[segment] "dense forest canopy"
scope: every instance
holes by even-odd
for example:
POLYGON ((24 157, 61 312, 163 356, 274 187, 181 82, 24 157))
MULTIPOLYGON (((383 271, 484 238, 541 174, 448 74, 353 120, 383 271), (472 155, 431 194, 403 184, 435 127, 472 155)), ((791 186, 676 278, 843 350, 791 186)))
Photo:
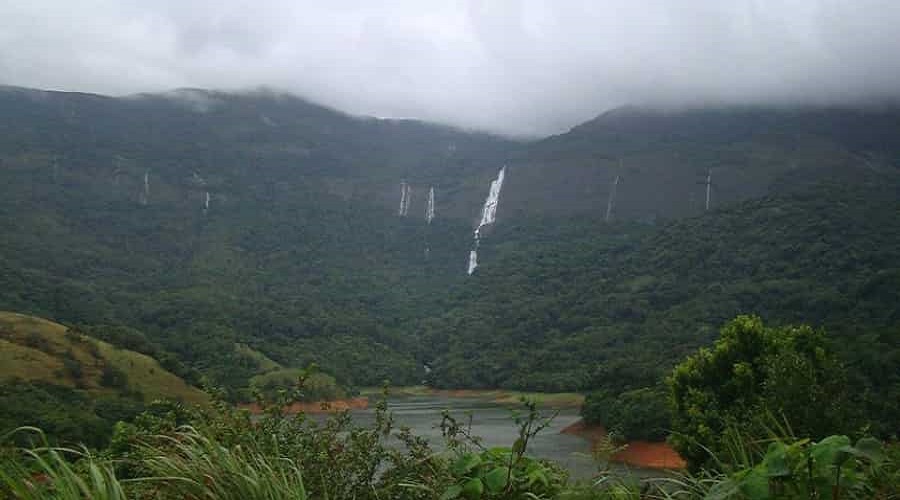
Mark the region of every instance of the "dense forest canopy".
POLYGON ((728 108, 668 113, 632 108, 617 110, 558 136, 527 143, 417 122, 351 117, 290 96, 266 92, 231 94, 195 90, 120 98, 5 88, 0 90, 0 229, 9 236, 0 241, 0 309, 48 317, 118 346, 146 354, 189 382, 225 387, 231 400, 248 400, 260 382, 314 363, 345 387, 426 382, 437 387, 496 387, 550 391, 606 391, 606 397, 640 400, 658 393, 661 379, 682 357, 714 339, 720 326, 740 313, 756 313, 768 324, 806 323, 826 329, 874 419, 897 415, 900 263, 900 173, 897 168, 900 112, 893 108, 867 110, 728 108), (482 231, 477 272, 467 277, 464 267, 489 184, 504 164, 507 169, 496 222, 482 231), (412 187, 408 215, 397 215, 402 182, 412 187), (425 192, 436 189, 436 219, 425 221, 425 192))

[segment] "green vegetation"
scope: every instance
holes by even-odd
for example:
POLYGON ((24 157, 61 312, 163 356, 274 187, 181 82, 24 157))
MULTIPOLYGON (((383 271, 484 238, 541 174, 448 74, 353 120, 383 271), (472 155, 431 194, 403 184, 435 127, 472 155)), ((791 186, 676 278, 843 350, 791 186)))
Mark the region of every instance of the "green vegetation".
MULTIPOLYGON (((338 414, 321 423, 302 415, 286 418, 282 411, 288 399, 267 407, 261 419, 253 421, 247 413, 220 402, 207 409, 190 409, 177 405, 155 403, 131 424, 119 423, 109 448, 99 455, 44 446, 0 452, 0 493, 14 494, 14 498, 83 498, 185 498, 236 499, 289 498, 434 499, 433 491, 446 498, 499 498, 516 498, 528 493, 544 494, 562 490, 566 475, 559 467, 526 456, 528 440, 543 428, 544 422, 532 403, 519 420, 520 438, 513 447, 472 452, 478 438, 461 433, 462 426, 449 420, 444 425, 449 452, 435 454, 424 440, 409 434, 408 430, 395 429, 384 404, 377 405, 375 422, 369 427, 356 427, 346 414, 338 414), (400 448, 386 446, 389 435, 400 441, 400 448), (484 482, 474 475, 483 473, 484 482)), ((16 434, 31 432, 25 428, 16 434)))
POLYGON ((734 432, 729 452, 701 471, 640 480, 621 477, 605 469, 590 484, 571 484, 560 466, 528 456, 528 443, 548 421, 529 402, 516 421, 520 435, 510 448, 482 448, 478 437, 470 435, 465 424, 446 417, 442 425, 447 450, 436 454, 425 441, 402 429, 394 429, 384 406, 379 404, 372 427, 357 427, 344 415, 338 415, 321 424, 302 415, 285 419, 278 406, 269 406, 263 419, 252 423, 246 414, 218 404, 211 410, 191 411, 177 405, 153 405, 132 424, 119 424, 112 445, 101 453, 47 446, 37 429, 18 429, 13 435, 31 434, 39 443, 25 448, 0 447, 0 494, 18 499, 94 500, 207 498, 211 500, 324 499, 340 498, 414 500, 449 499, 669 500, 807 500, 815 497, 836 500, 893 499, 900 490, 900 456, 896 447, 887 447, 873 438, 861 438, 854 443, 844 435, 832 435, 816 441, 792 438, 749 439, 734 432), (386 447, 387 436, 395 436, 401 446, 386 447))
POLYGON ((297 384, 298 380, 302 380, 303 391, 296 399, 300 401, 325 401, 347 398, 348 394, 345 389, 340 386, 332 376, 314 371, 310 373, 307 369, 277 369, 251 378, 251 385, 253 389, 260 392, 267 398, 271 400, 277 399, 278 393, 290 390, 297 384))
POLYGON ((654 389, 680 359, 713 340, 720 325, 738 315, 752 310, 770 325, 809 324, 827 330, 840 364, 845 365, 847 390, 854 395, 856 410, 880 437, 898 434, 900 385, 900 331, 896 290, 900 290, 900 224, 894 215, 900 211, 894 183, 878 184, 874 177, 871 184, 839 186, 820 184, 803 193, 764 198, 659 227, 626 224, 610 225, 585 218, 512 221, 497 228, 481 250, 493 264, 478 270, 466 292, 458 294, 458 305, 439 317, 421 322, 423 333, 436 354, 429 380, 436 387, 494 387, 521 389, 603 391, 605 399, 643 389, 654 389))
MULTIPOLYGON (((354 425, 349 413, 334 414, 323 422, 301 413, 291 417, 284 413, 294 396, 309 393, 304 384, 317 379, 307 372, 298 372, 295 387, 274 391, 275 401, 259 394, 265 410, 259 419, 219 398, 210 406, 189 408, 178 403, 154 402, 138 415, 116 423, 113 436, 100 452, 51 446, 36 428, 22 428, 5 435, 0 443, 0 494, 22 499, 246 499, 334 499, 338 498, 415 500, 438 499, 552 499, 805 500, 828 497, 834 500, 892 499, 900 492, 900 448, 863 435, 853 440, 840 432, 854 424, 837 416, 844 408, 839 364, 828 351, 824 335, 807 327, 766 328, 758 318, 742 316, 728 323, 712 349, 703 349, 674 368, 670 380, 675 443, 691 461, 692 471, 645 479, 621 476, 602 465, 592 483, 571 483, 560 465, 528 455, 529 445, 555 416, 540 413, 536 403, 523 398, 524 411, 512 413, 519 434, 510 447, 485 448, 466 421, 458 421, 445 412, 440 428, 445 441, 444 452, 435 452, 427 441, 396 427, 384 401, 376 405, 374 422, 368 426, 354 425), (802 374, 805 393, 783 392, 802 374), (767 424, 775 414, 786 424, 781 429, 767 424)), ((637 415, 655 408, 656 394, 641 390, 621 392, 615 399, 634 403, 626 410, 637 415)), ((76 401, 65 401, 66 407, 77 408, 76 401)))
POLYGON ((86 392, 61 386, 38 382, 27 382, 20 380, 12 380, 0 385, 0 432, 5 432, 27 423, 42 428, 55 442, 72 443, 82 443, 94 447, 101 447, 107 444, 117 421, 130 420, 143 411, 145 403, 141 399, 120 394, 90 395, 86 392))
POLYGON ((766 328, 758 317, 741 316, 726 325, 712 349, 703 349, 677 366, 669 379, 673 415, 671 440, 677 450, 694 468, 699 467, 710 454, 718 455, 724 451, 728 428, 738 428, 751 437, 764 436, 762 417, 771 415, 790 423, 792 431, 799 435, 820 438, 844 429, 857 430, 858 417, 852 414, 844 370, 827 346, 825 336, 807 326, 778 328, 766 328))
MULTIPOLYGON (((899 111, 725 109, 666 114, 627 109, 612 112, 562 135, 526 144, 408 121, 354 119, 298 99, 264 92, 236 95, 199 91, 125 99, 2 88, 0 95, 0 243, 0 308, 51 318, 67 328, 0 314, 0 370, 7 428, 33 422, 67 442, 86 428, 85 443, 101 447, 116 415, 126 419, 150 400, 164 396, 197 402, 205 398, 194 386, 222 387, 231 403, 281 395, 314 362, 322 372, 308 381, 306 398, 335 397, 381 383, 488 390, 567 395, 542 398, 549 404, 564 404, 586 393, 585 416, 627 437, 657 438, 681 420, 664 410, 660 382, 680 360, 715 339, 719 326, 740 314, 756 313, 774 332, 789 324, 809 324, 829 332, 828 368, 781 346, 760 365, 751 360, 744 407, 771 407, 807 426, 822 393, 798 390, 833 368, 848 391, 847 421, 884 439, 900 432, 900 211, 897 138, 899 111), (503 162, 510 164, 497 224, 485 230, 479 251, 482 264, 472 277, 463 273, 473 226, 489 180, 503 162), (437 186, 438 219, 425 225, 417 197, 408 217, 396 217, 398 182, 407 178, 416 193, 437 186), (700 210, 697 172, 715 170, 714 210, 700 210), (603 219, 610 180, 620 173, 624 178, 611 224, 603 219), (200 208, 208 192, 210 209, 200 208)), ((857 437, 857 428, 801 428, 818 439, 833 431, 857 437)), ((714 409, 716 430, 729 426, 738 410, 714 409)))
POLYGON ((740 313, 755 312, 772 324, 807 322, 863 346, 846 357, 851 379, 871 394, 872 405, 886 405, 896 355, 897 223, 897 111, 723 109, 661 114, 631 108, 614 111, 562 135, 525 144, 416 122, 355 119, 296 98, 263 92, 234 95, 196 90, 127 99, 4 88, 0 92, 0 231, 9 236, 0 241, 0 307, 104 331, 89 334, 157 359, 168 370, 191 383, 207 382, 227 389, 232 400, 248 399, 252 378, 270 370, 267 359, 288 370, 315 363, 344 386, 422 383, 425 363, 434 369, 428 381, 435 386, 558 392, 603 389, 613 394, 652 386, 681 356, 712 339, 718 325, 740 313), (472 278, 463 273, 472 230, 490 178, 505 160, 510 166, 497 224, 486 232, 481 251, 483 264, 472 278), (697 172, 715 170, 714 212, 703 214, 698 206, 697 172), (619 172, 624 176, 613 225, 602 222, 609 181, 619 172), (405 178, 414 185, 414 204, 408 218, 396 217, 398 183, 405 178), (426 186, 438 189, 438 218, 427 226, 420 215, 426 186), (150 197, 141 204, 144 174, 149 174, 150 197), (200 208, 207 191, 212 199, 210 210, 200 208))
POLYGON ((107 443, 117 422, 131 419, 142 411, 146 403, 162 398, 182 401, 189 404, 206 404, 209 400, 207 395, 166 370, 155 360, 146 355, 116 347, 59 324, 31 316, 0 312, 0 344, 3 361, 0 365, 0 433, 26 424, 38 426, 55 440, 68 443, 78 442, 97 447, 107 443))
POLYGON ((848 437, 843 435, 830 435, 816 442, 808 440, 797 440, 789 443, 779 440, 772 441, 763 456, 753 464, 736 470, 732 467, 726 468, 726 478, 713 484, 707 494, 707 498, 746 498, 750 500, 774 498, 801 499, 809 498, 856 499, 889 498, 897 493, 897 471, 885 467, 885 453, 883 444, 873 438, 861 438, 853 445, 848 437))
POLYGON ((663 441, 668 436, 671 429, 671 419, 665 391, 658 388, 641 388, 614 394, 601 390, 593 392, 588 395, 582 408, 582 416, 587 423, 604 426, 609 433, 617 438, 631 440, 663 441))
POLYGON ((116 393, 128 393, 148 399, 168 398, 194 404, 208 401, 207 395, 166 370, 153 358, 136 352, 118 348, 88 336, 75 329, 36 317, 0 311, 0 338, 4 343, 3 355, 5 359, 0 368, 0 382, 9 384, 13 380, 55 385, 87 391, 91 396, 116 393))

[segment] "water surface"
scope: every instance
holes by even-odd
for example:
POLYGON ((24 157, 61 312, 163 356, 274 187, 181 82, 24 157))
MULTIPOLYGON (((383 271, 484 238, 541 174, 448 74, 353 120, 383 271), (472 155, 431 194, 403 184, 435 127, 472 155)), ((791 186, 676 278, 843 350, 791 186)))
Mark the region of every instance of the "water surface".
MULTIPOLYGON (((394 397, 388 398, 388 409, 392 412, 397 427, 408 426, 415 435, 426 438, 434 449, 439 450, 443 448, 444 441, 439 427, 444 409, 461 423, 469 421, 470 414, 472 419, 472 434, 483 439, 482 444, 487 448, 498 446, 511 447, 518 436, 518 429, 511 417, 511 411, 517 407, 502 405, 486 399, 430 395, 394 397)), ((553 460, 568 469, 573 479, 589 479, 596 473, 597 466, 591 455, 590 444, 587 440, 573 435, 561 434, 561 430, 579 420, 578 408, 566 408, 560 410, 549 426, 529 442, 528 455, 553 460)), ((361 424, 372 423, 374 411, 371 407, 365 410, 353 410, 354 420, 361 424)), ((542 410, 543 415, 550 416, 557 410, 542 410)))

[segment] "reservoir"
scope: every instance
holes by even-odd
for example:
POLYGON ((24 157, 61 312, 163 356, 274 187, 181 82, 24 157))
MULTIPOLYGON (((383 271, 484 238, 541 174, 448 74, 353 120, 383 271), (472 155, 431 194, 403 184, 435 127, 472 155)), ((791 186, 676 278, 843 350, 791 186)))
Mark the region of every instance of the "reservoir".
MULTIPOLYGON (((451 397, 439 395, 397 396, 388 398, 388 409, 393 415, 396 429, 407 425, 415 435, 426 438, 434 450, 442 450, 444 442, 440 427, 442 413, 445 409, 462 424, 472 419, 471 433, 482 438, 482 444, 487 448, 501 446, 510 448, 518 436, 518 430, 512 418, 512 411, 522 407, 503 405, 490 400, 473 397, 451 397)), ((596 474, 598 467, 591 455, 591 445, 587 439, 559 432, 580 419, 578 408, 564 408, 559 410, 544 409, 541 413, 550 417, 555 411, 559 412, 550 425, 529 442, 527 454, 534 457, 553 460, 568 470, 572 479, 587 480, 596 474)), ((353 410, 354 421, 363 425, 370 424, 374 418, 374 397, 370 409, 353 410)), ((642 476, 653 472, 613 464, 613 468, 618 472, 629 471, 642 476)))

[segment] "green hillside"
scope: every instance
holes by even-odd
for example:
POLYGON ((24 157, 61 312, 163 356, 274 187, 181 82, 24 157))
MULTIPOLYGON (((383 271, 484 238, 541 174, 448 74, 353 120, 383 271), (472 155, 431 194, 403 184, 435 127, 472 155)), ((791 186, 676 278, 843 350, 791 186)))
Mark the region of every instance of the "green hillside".
POLYGON ((773 324, 806 323, 825 328, 855 378, 857 394, 869 398, 867 415, 883 422, 897 422, 900 384, 896 368, 900 361, 900 218, 900 180, 894 175, 874 175, 855 185, 828 183, 795 194, 763 198, 657 227, 621 224, 609 225, 592 218, 550 218, 514 221, 497 228, 483 252, 493 265, 479 269, 466 292, 458 294, 458 305, 439 317, 422 321, 420 328, 432 355, 430 382, 441 387, 497 387, 554 391, 603 388, 613 392, 656 386, 677 360, 714 339, 720 326, 737 314, 754 312, 773 324))
POLYGON ((154 359, 146 355, 117 347, 56 323, 36 317, 0 311, 0 433, 25 425, 38 426, 46 430, 52 438, 98 446, 106 443, 116 422, 133 418, 154 400, 163 399, 178 401, 186 405, 204 405, 210 401, 206 394, 165 369, 154 359))
MULTIPOLYGON (((712 109, 665 113, 629 108, 612 111, 561 135, 527 143, 417 122, 353 117, 292 97, 266 91, 238 94, 194 90, 122 98, 5 88, 0 98, 0 231, 11 237, 0 239, 0 307, 80 326, 89 334, 156 358, 168 370, 197 385, 202 378, 226 389, 231 400, 245 400, 264 375, 281 366, 289 376, 313 362, 343 386, 421 383, 430 365, 432 383, 444 387, 498 387, 531 390, 588 390, 617 379, 624 386, 649 387, 678 358, 710 340, 723 322, 739 313, 758 313, 769 323, 803 321, 826 327, 838 340, 862 339, 853 362, 862 380, 893 380, 879 374, 896 341, 897 174, 900 113, 897 109, 712 109), (491 180, 503 163, 508 166, 495 224, 484 229, 475 276, 464 273, 473 231, 491 180), (398 216, 401 181, 413 186, 409 216, 398 216), (424 192, 435 186, 437 219, 424 221, 424 192), (609 222, 604 221, 614 176, 622 176, 609 222), (705 213, 705 172, 712 170, 711 210, 705 213)), ((22 357, 21 347, 6 346, 1 355, 22 357)), ((35 365, 53 364, 32 352, 35 365)))
POLYGON ((0 364, 0 382, 6 383, 16 379, 28 382, 38 382, 79 389, 98 394, 109 394, 123 392, 137 393, 147 401, 163 398, 182 401, 188 404, 200 404, 208 402, 209 398, 206 394, 163 368, 156 360, 143 354, 115 347, 105 342, 92 338, 54 322, 31 316, 7 312, 0 312, 0 341, 3 347, 0 351, 4 363, 0 364))

